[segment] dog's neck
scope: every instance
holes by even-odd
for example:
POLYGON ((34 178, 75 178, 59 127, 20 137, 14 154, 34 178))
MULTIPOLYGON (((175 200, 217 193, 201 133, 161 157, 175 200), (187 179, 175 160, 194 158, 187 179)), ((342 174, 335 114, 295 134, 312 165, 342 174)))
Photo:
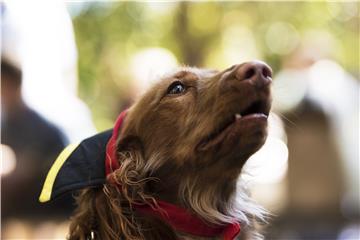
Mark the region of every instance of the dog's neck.
POLYGON ((235 192, 236 194, 237 176, 240 173, 232 173, 224 174, 224 172, 219 172, 214 166, 214 170, 210 168, 205 171, 199 171, 188 169, 184 170, 170 171, 168 170, 172 168, 164 168, 157 171, 156 175, 160 180, 160 181, 149 183, 149 192, 156 193, 158 199, 162 200, 181 207, 188 209, 206 221, 216 224, 234 222, 234 217, 231 211, 234 204, 235 192), (169 171, 174 174, 169 175, 169 171))
MULTIPOLYGON (((237 181, 237 178, 233 179, 224 179, 215 181, 199 174, 196 179, 183 177, 183 179, 179 181, 168 179, 166 183, 172 182, 168 187, 160 188, 158 194, 159 199, 164 200, 185 208, 189 209, 201 218, 211 223, 229 223, 234 221, 234 219, 240 223, 241 229, 240 239, 262 239, 254 229, 254 222, 258 220, 265 221, 267 213, 262 207, 253 202, 249 197, 245 188, 242 183, 237 181)), ((186 239, 190 240, 195 239, 222 239, 220 238, 203 238, 186 235, 179 235, 182 239, 186 239)))
POLYGON ((200 236, 208 235, 205 239, 218 239, 216 236, 221 236, 219 239, 232 239, 237 235, 240 230, 240 221, 229 213, 233 195, 236 189, 236 179, 231 179, 218 176, 209 177, 209 175, 197 174, 195 178, 191 172, 187 171, 188 174, 181 174, 180 170, 169 178, 169 168, 168 171, 158 172, 156 176, 160 181, 149 183, 148 190, 152 194, 156 193, 156 197, 159 207, 166 212, 165 217, 159 212, 145 205, 145 209, 136 209, 145 215, 157 216, 164 220, 165 223, 170 225, 183 234, 187 233, 190 235, 182 235, 182 239, 193 239, 195 235, 197 240, 200 236))
POLYGON ((205 221, 201 218, 187 209, 182 208, 178 206, 163 201, 157 200, 156 205, 143 204, 139 205, 133 205, 137 212, 144 216, 149 216, 156 217, 173 228, 176 231, 186 234, 198 237, 206 237, 211 238, 220 236, 226 240, 233 240, 236 235, 240 232, 240 224, 234 219, 233 223, 223 224, 216 224, 210 223, 205 221))

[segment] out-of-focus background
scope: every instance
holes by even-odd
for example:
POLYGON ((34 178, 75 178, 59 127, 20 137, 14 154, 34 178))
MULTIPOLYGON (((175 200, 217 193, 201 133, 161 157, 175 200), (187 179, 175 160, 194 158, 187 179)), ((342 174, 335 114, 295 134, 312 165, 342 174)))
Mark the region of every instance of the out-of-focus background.
POLYGON ((115 2, 42 2, 6 1, 1 3, 1 132, 1 191, 1 239, 65 239, 72 204, 70 195, 54 203, 41 206, 37 201, 42 182, 51 163, 64 146, 111 127, 118 113, 127 106, 160 75, 182 65, 221 69, 248 60, 259 59, 267 62, 274 70, 274 102, 269 137, 263 148, 248 161, 243 178, 252 190, 253 198, 272 212, 274 216, 264 233, 266 239, 324 239, 353 240, 360 239, 359 158, 359 2, 177 2, 167 3, 115 2))

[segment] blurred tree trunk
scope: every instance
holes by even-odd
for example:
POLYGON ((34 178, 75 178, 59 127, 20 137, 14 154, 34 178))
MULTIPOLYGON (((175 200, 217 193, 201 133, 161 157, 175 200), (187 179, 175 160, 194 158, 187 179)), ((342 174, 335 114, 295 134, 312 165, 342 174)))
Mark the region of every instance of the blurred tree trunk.
POLYGON ((208 41, 202 37, 192 35, 189 30, 189 23, 188 19, 189 11, 189 3, 185 2, 181 2, 178 9, 176 13, 174 31, 175 39, 178 39, 178 43, 182 56, 183 63, 187 65, 194 66, 202 66, 205 56, 206 42, 208 41))

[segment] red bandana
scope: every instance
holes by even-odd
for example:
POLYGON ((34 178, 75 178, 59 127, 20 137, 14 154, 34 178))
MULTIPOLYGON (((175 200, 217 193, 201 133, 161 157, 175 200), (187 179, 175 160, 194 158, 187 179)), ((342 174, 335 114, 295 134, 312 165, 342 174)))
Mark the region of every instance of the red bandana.
MULTIPOLYGON (((188 210, 166 202, 158 200, 156 200, 158 207, 156 208, 149 204, 134 205, 135 209, 140 213, 153 216, 159 218, 171 226, 177 231, 197 236, 206 237, 213 237, 222 236, 224 240, 232 240, 240 233, 240 225, 237 221, 224 225, 217 225, 206 222, 193 214, 188 210)), ((122 124, 126 114, 126 109, 118 117, 115 124, 112 135, 107 144, 106 149, 105 171, 107 176, 120 167, 117 157, 116 150, 116 143, 120 130, 122 124)))

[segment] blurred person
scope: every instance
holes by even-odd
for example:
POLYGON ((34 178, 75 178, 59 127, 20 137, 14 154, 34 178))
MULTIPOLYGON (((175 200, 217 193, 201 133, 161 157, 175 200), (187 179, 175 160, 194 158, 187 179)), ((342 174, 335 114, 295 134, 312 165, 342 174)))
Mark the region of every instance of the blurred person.
POLYGON ((16 159, 16 166, 14 170, 6 175, 1 176, 1 212, 3 221, 12 218, 24 218, 29 219, 40 218, 45 215, 54 214, 60 215, 70 211, 72 207, 70 196, 66 196, 67 201, 59 201, 51 205, 45 206, 38 204, 38 198, 45 175, 58 154, 64 147, 67 141, 63 134, 54 125, 47 121, 24 103, 21 92, 22 78, 22 71, 10 61, 2 57, 1 62, 1 143, 8 146, 14 151, 16 159))
POLYGON ((2 92, 1 91, 2 108, 1 127, 2 135, 1 139, 2 163, 17 163, 14 170, 14 164, 7 164, 8 168, 1 171, 2 228, 1 239, 56 239, 65 235, 58 232, 60 227, 66 224, 66 220, 73 208, 73 199, 70 194, 62 197, 53 203, 40 205, 38 201, 39 194, 47 172, 59 153, 68 142, 73 143, 93 134, 96 130, 91 118, 91 113, 85 103, 78 97, 77 58, 77 51, 74 34, 70 17, 63 2, 43 2, 39 5, 29 2, 6 1, 0 2, 1 18, 1 55, 7 57, 3 63, 1 74, 2 92))
POLYGON ((284 114, 285 121, 289 123, 286 128, 288 139, 289 155, 288 184, 288 201, 287 208, 274 226, 272 238, 321 239, 335 239, 342 228, 354 220, 359 222, 358 193, 359 176, 358 167, 358 151, 355 146, 358 141, 358 132, 353 130, 358 128, 358 94, 359 86, 356 80, 340 66, 332 60, 323 59, 329 56, 329 52, 321 46, 307 45, 305 44, 284 60, 283 68, 274 79, 274 109, 284 114))
POLYGON ((1 27, 2 55, 9 57, 16 62, 21 62, 22 78, 22 92, 23 100, 27 106, 33 109, 47 120, 56 125, 64 134, 68 138, 70 143, 77 142, 96 133, 96 129, 92 120, 91 113, 88 107, 78 96, 78 72, 77 67, 78 57, 73 28, 70 16, 67 11, 65 2, 59 1, 44 1, 39 4, 35 4, 30 1, 19 2, 15 1, 6 1, 0 3, 2 11, 2 17, 1 27))

